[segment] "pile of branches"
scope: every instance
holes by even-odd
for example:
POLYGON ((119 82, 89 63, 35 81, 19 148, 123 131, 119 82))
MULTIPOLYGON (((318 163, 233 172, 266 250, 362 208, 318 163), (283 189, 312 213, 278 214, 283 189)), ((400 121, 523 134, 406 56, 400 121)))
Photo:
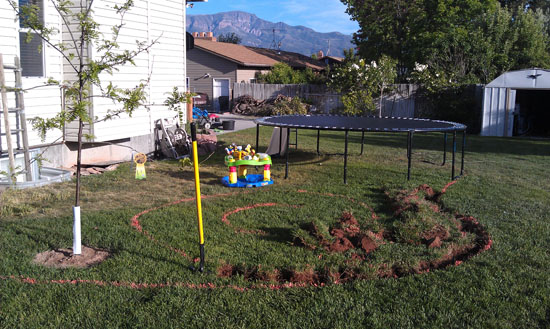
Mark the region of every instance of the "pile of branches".
MULTIPOLYGON (((266 100, 257 100, 252 97, 248 95, 244 95, 236 98, 233 101, 232 113, 240 114, 244 115, 261 116, 268 116, 280 114, 280 109, 282 104, 288 104, 292 102, 294 98, 279 94, 275 98, 271 98, 266 100)), ((310 105, 303 104, 306 112, 310 105)), ((299 114, 305 114, 304 112, 299 114)))

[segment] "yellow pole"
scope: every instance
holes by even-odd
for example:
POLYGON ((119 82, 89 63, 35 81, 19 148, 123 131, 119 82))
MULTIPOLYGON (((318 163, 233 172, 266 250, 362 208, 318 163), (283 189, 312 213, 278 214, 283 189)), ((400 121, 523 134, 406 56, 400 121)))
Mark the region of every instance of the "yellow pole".
POLYGON ((198 156, 197 147, 196 128, 196 124, 194 121, 191 125, 191 135, 192 139, 193 159, 195 180, 196 200, 197 215, 198 223, 199 240, 200 254, 200 258, 199 271, 202 272, 204 271, 204 240, 203 225, 202 216, 201 197, 200 186, 199 171, 198 156))

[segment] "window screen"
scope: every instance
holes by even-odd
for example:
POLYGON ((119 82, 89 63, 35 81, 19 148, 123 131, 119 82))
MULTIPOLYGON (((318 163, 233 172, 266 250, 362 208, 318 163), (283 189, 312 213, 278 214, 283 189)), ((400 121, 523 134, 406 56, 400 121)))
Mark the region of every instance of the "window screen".
MULTIPOLYGON (((22 15, 19 19, 20 29, 19 35, 20 57, 22 69, 22 75, 28 77, 39 77, 44 76, 44 67, 43 44, 41 39, 36 34, 32 33, 33 37, 31 41, 26 43, 28 27, 24 24, 25 17, 22 15)), ((19 6, 34 5, 38 7, 38 12, 37 14, 41 22, 44 23, 43 10, 44 5, 43 0, 19 0, 19 6)))
POLYGON ((27 32, 19 32, 20 44, 20 57, 22 69, 22 75, 29 77, 40 77, 44 75, 43 58, 44 57, 42 51, 39 51, 42 45, 42 41, 39 37, 35 35, 30 42, 26 43, 27 32))

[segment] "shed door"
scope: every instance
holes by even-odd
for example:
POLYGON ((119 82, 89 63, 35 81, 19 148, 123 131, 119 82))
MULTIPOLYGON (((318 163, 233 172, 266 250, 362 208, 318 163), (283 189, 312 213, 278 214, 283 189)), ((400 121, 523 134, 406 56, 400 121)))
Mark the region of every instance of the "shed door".
POLYGON ((225 112, 229 110, 229 79, 213 79, 213 96, 214 112, 225 112))

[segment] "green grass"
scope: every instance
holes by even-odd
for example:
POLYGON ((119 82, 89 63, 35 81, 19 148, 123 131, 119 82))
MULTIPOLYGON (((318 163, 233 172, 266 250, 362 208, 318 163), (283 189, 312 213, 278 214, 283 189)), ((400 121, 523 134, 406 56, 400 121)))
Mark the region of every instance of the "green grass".
MULTIPOLYGON (((271 327, 282 328, 529 328, 550 326, 550 186, 550 141, 469 136, 466 151, 465 175, 444 194, 441 201, 446 215, 432 219, 445 223, 445 216, 458 213, 475 217, 491 235, 493 247, 460 265, 395 279, 379 279, 369 264, 398 264, 412 266, 420 261, 442 256, 446 248, 429 250, 423 245, 400 243, 382 245, 362 262, 349 263, 350 252, 340 254, 294 246, 292 242, 296 235, 305 234, 302 228, 310 222, 321 223, 327 233, 345 211, 353 214, 364 228, 375 232, 381 228, 398 227, 405 241, 424 224, 422 216, 406 215, 408 227, 393 216, 391 195, 426 184, 440 191, 450 180, 450 153, 447 165, 441 166, 442 136, 437 134, 415 134, 411 181, 406 180, 406 136, 394 134, 366 134, 365 154, 358 157, 360 134, 351 134, 347 185, 342 184, 343 156, 316 155, 316 131, 300 131, 299 148, 291 151, 289 179, 284 180, 284 159, 275 159, 271 174, 276 184, 265 188, 238 190, 222 187, 219 179, 226 174, 222 150, 201 164, 201 190, 205 197, 229 192, 235 195, 202 199, 208 274, 198 274, 189 270, 190 258, 198 257, 196 213, 193 201, 159 208, 140 217, 140 225, 158 241, 152 241, 130 225, 130 219, 141 211, 194 195, 193 172, 188 168, 180 169, 176 162, 166 161, 147 163, 147 181, 134 181, 131 165, 123 165, 117 171, 83 178, 82 227, 84 244, 111 250, 112 256, 100 265, 87 269, 51 269, 32 264, 32 259, 37 252, 72 246, 72 206, 74 182, 23 191, 8 191, 0 195, 0 276, 28 277, 44 282, 52 280, 97 280, 105 282, 169 283, 171 287, 136 289, 88 284, 31 284, 12 279, 0 280, 0 328, 230 327, 235 328, 271 327), (281 269, 335 271, 343 267, 353 267, 370 279, 316 287, 312 286, 280 289, 257 288, 261 282, 248 281, 243 275, 221 278, 216 275, 217 268, 225 263, 243 267, 261 266, 266 272, 281 269), (266 203, 277 204, 244 210, 228 215, 231 227, 221 221, 223 215, 240 207, 266 203), (214 284, 216 289, 193 289, 176 283, 189 285, 214 284), (238 233, 239 229, 264 231, 265 235, 238 233), (171 251, 167 246, 186 251, 188 258, 171 251), (373 222, 370 206, 379 218, 373 222), (250 288, 243 292, 235 288, 250 288)), ((343 132, 322 132, 321 151, 327 153, 343 153, 343 132)), ((255 129, 219 136, 222 143, 254 144, 255 129)), ((270 129, 261 127, 260 150, 265 149, 270 136, 270 129)))

